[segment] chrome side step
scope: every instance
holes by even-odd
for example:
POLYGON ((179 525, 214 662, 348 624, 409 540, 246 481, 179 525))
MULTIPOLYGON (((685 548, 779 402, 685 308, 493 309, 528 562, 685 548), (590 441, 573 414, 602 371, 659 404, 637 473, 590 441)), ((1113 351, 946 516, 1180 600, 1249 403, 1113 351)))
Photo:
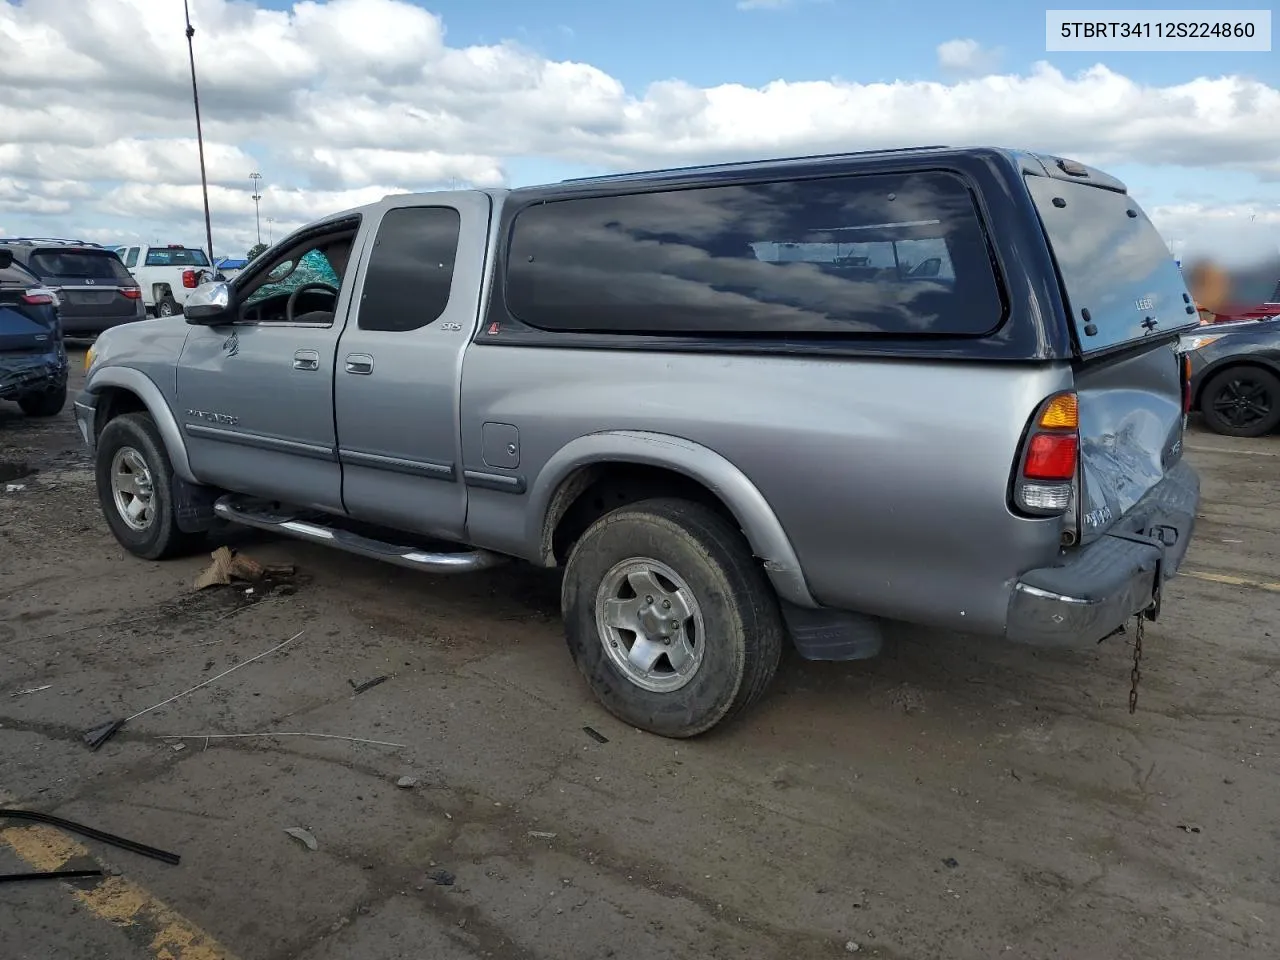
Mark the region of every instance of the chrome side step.
POLYGON ((216 500, 213 508, 216 515, 231 522, 283 534, 405 567, 433 573, 468 573, 487 569, 507 563, 508 557, 481 549, 452 552, 432 552, 420 548, 397 545, 328 526, 313 520, 299 519, 296 514, 283 510, 274 509, 260 501, 228 494, 216 500))

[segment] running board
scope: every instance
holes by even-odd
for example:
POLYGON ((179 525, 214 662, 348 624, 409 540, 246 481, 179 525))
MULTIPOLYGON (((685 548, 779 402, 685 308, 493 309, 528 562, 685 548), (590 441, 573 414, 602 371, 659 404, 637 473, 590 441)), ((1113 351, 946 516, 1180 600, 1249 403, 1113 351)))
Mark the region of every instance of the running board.
POLYGON ((213 508, 216 515, 234 523, 278 533, 340 549, 358 555, 432 573, 468 573, 487 569, 507 563, 508 557, 481 549, 453 552, 434 552, 378 540, 348 531, 327 526, 313 520, 301 519, 294 513, 281 509, 274 509, 260 501, 226 495, 216 501, 213 508))

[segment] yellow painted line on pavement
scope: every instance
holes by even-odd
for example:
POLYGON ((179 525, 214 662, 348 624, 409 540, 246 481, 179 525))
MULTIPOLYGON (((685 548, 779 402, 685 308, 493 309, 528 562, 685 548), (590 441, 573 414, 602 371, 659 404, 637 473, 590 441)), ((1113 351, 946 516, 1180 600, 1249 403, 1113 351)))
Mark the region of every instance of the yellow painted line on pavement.
POLYGON ((1231 575, 1204 571, 1181 570, 1181 575, 1205 581, 1252 588, 1272 592, 1280 592, 1280 582, 1263 581, 1231 575))
MULTIPOLYGON (((235 960, 234 956, 212 937, 141 887, 121 877, 106 877, 91 886, 65 884, 75 897, 92 915, 121 927, 135 928, 144 940, 149 938, 150 951, 155 960, 235 960)), ((73 861, 91 859, 91 853, 86 847, 56 829, 41 824, 0 830, 0 840, 21 859, 38 871, 61 870, 73 861)))

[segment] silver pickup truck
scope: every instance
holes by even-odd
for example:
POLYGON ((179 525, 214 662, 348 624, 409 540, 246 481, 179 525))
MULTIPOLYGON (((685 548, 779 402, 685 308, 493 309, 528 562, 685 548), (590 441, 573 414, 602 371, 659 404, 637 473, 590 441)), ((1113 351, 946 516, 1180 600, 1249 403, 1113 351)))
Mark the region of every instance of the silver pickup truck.
POLYGON ((1176 342, 1199 318, 1168 247, 1120 181, 1073 161, 1011 150, 932 147, 603 176, 531 188, 399 195, 307 225, 255 260, 231 283, 204 284, 187 300, 186 315, 113 328, 98 340, 75 412, 85 440, 96 449, 97 486, 108 525, 127 550, 151 560, 177 553, 225 522, 250 525, 434 573, 477 571, 511 559, 563 569, 562 609, 570 652, 603 706, 630 724, 667 737, 695 736, 745 708, 765 691, 787 642, 807 659, 856 660, 879 652, 884 620, 908 621, 1029 643, 1093 643, 1136 617, 1151 619, 1191 540, 1200 480, 1181 455, 1189 376, 1176 342))

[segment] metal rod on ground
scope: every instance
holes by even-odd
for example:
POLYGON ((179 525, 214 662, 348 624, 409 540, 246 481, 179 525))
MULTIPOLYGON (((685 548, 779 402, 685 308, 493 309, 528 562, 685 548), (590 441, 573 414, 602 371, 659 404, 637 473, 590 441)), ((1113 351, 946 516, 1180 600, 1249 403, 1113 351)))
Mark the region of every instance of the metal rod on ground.
POLYGON ((212 240, 210 211, 208 196, 206 168, 203 147, 202 129, 199 106, 198 91, 194 59, 193 38, 195 30, 190 21, 189 4, 188 0, 184 0, 184 8, 191 74, 201 176, 207 245, 207 255, 211 264, 215 261, 212 240))
POLYGON ((83 739, 92 749, 96 750, 120 729, 124 724, 196 691, 247 665, 263 658, 277 651, 301 637, 305 631, 300 631, 294 636, 264 652, 239 663, 217 675, 128 717, 113 720, 98 726, 85 733, 83 739))

